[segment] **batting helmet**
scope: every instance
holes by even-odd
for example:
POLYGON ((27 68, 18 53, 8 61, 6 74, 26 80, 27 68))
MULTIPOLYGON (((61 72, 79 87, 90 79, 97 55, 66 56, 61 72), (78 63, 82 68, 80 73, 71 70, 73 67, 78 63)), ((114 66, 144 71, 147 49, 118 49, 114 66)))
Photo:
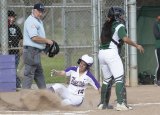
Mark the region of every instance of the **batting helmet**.
POLYGON ((59 53, 59 46, 57 42, 56 43, 54 40, 52 45, 48 44, 46 44, 46 47, 44 51, 48 56, 49 57, 54 57, 55 55, 59 53))
POLYGON ((111 7, 108 12, 108 16, 107 14, 108 18, 112 18, 117 21, 125 21, 120 17, 122 16, 126 13, 125 12, 122 8, 118 7, 111 7))
POLYGON ((77 62, 79 65, 81 61, 84 61, 90 68, 92 66, 93 62, 93 58, 91 57, 87 54, 86 54, 82 56, 77 62))

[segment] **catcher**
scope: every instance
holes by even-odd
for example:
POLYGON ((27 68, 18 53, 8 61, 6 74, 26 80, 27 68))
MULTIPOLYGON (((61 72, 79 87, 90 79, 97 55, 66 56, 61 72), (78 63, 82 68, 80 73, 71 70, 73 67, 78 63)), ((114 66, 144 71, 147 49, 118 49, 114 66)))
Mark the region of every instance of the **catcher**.
POLYGON ((135 47, 136 48, 142 53, 144 52, 144 50, 142 46, 132 41, 127 35, 126 29, 125 26, 125 22, 124 17, 125 13, 123 9, 119 7, 111 7, 108 12, 107 17, 107 19, 102 28, 102 30, 100 40, 101 41, 100 48, 98 56, 100 64, 104 78, 103 77, 103 82, 101 92, 101 100, 99 106, 98 104, 98 108, 102 109, 106 108, 106 99, 105 99, 109 93, 107 92, 110 91, 110 83, 114 76, 115 85, 115 89, 117 98, 117 103, 115 107, 116 110, 120 111, 127 110, 131 110, 132 108, 127 105, 126 98, 126 94, 125 81, 123 64, 119 54, 121 48, 121 44, 122 45, 124 44, 120 42, 128 43, 127 44, 135 47))
POLYGON ((96 90, 99 90, 100 86, 99 82, 97 81, 90 71, 90 67, 92 66, 93 62, 93 58, 86 54, 82 56, 78 61, 79 66, 75 66, 69 67, 63 71, 58 71, 54 69, 52 70, 51 71, 52 76, 65 76, 70 77, 69 85, 67 87, 61 84, 57 83, 53 85, 49 88, 50 90, 56 93, 61 97, 62 101, 62 105, 65 106, 69 105, 76 106, 80 106, 82 103, 84 99, 85 94, 85 90, 88 84, 88 83, 92 85, 96 90))

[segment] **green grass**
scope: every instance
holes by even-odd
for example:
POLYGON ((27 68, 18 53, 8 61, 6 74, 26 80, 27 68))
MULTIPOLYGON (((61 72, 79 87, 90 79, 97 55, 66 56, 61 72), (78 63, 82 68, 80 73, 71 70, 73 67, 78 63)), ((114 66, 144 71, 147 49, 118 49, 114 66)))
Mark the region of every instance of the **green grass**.
POLYGON ((66 82, 66 78, 64 77, 57 76, 55 77, 51 77, 50 74, 52 69, 60 70, 64 70, 65 69, 64 66, 64 56, 62 55, 56 55, 55 57, 51 58, 47 57, 46 55, 42 55, 42 58, 41 59, 44 72, 46 83, 62 83, 66 82))
POLYGON ((75 49, 77 48, 73 49, 69 52, 69 58, 71 58, 71 60, 69 59, 65 60, 64 57, 65 57, 63 52, 64 52, 62 48, 61 51, 59 54, 52 58, 47 57, 46 55, 42 55, 41 61, 42 63, 42 65, 44 72, 46 83, 62 83, 67 82, 67 79, 64 77, 56 76, 58 77, 51 77, 50 74, 52 69, 61 70, 65 70, 66 68, 65 69, 65 64, 69 66, 77 65, 77 60, 84 54, 89 53, 87 54, 91 53, 91 48, 85 48, 85 50, 83 49, 75 49))

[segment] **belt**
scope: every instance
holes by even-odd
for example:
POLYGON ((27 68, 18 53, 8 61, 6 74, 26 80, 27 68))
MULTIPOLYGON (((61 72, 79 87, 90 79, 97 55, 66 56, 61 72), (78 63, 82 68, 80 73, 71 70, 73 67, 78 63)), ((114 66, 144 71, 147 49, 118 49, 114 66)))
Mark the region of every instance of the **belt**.
POLYGON ((25 50, 26 49, 30 49, 35 50, 41 52, 42 50, 41 49, 30 46, 23 46, 25 50))
POLYGON ((99 48, 99 50, 103 50, 110 49, 112 48, 99 48))

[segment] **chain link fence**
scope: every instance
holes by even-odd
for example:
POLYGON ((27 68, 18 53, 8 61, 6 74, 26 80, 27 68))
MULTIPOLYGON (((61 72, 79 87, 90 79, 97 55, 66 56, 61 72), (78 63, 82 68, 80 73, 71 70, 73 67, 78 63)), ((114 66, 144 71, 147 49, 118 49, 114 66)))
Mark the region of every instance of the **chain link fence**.
MULTIPOLYGON (((60 53, 53 58, 50 58, 43 54, 42 55, 42 62, 47 83, 60 82, 50 77, 50 70, 53 69, 62 70, 69 66, 77 65, 77 60, 84 54, 89 54, 93 56, 93 57, 97 56, 96 48, 97 49, 99 44, 98 42, 101 29, 103 23, 104 23, 108 9, 112 6, 119 6, 125 8, 125 4, 124 0, 41 0, 41 2, 45 4, 45 11, 43 19, 46 35, 47 38, 55 40, 60 46, 60 53), (93 12, 93 1, 95 1, 95 5, 97 12, 93 12), (95 14, 97 17, 94 23, 93 18, 95 14), (94 32, 94 24, 98 29, 94 32), (95 34, 97 34, 97 39, 93 39, 95 34)), ((31 14, 31 10, 36 2, 40 2, 36 0, 2 0, 0 4, 6 4, 6 6, 1 5, 1 9, 8 9, 6 10, 2 10, 6 12, 1 12, 1 17, 4 16, 1 20, 1 39, 1 48, 0 52, 6 55, 11 48, 16 49, 22 49, 21 43, 14 47, 9 47, 8 43, 7 16, 7 11, 12 10, 16 13, 16 17, 15 24, 19 26, 23 35, 23 25, 26 18, 31 14)), ((23 66, 22 55, 20 55, 20 62, 18 66, 18 73, 20 77, 23 77, 23 66)), ((99 71, 99 67, 92 66, 91 70, 94 72, 99 71)), ((16 41, 12 44, 17 44, 16 41)), ((95 76, 99 79, 100 76, 95 76)), ((94 60, 98 60, 95 57, 94 60)), ((123 56, 126 54, 124 52, 123 56)))

